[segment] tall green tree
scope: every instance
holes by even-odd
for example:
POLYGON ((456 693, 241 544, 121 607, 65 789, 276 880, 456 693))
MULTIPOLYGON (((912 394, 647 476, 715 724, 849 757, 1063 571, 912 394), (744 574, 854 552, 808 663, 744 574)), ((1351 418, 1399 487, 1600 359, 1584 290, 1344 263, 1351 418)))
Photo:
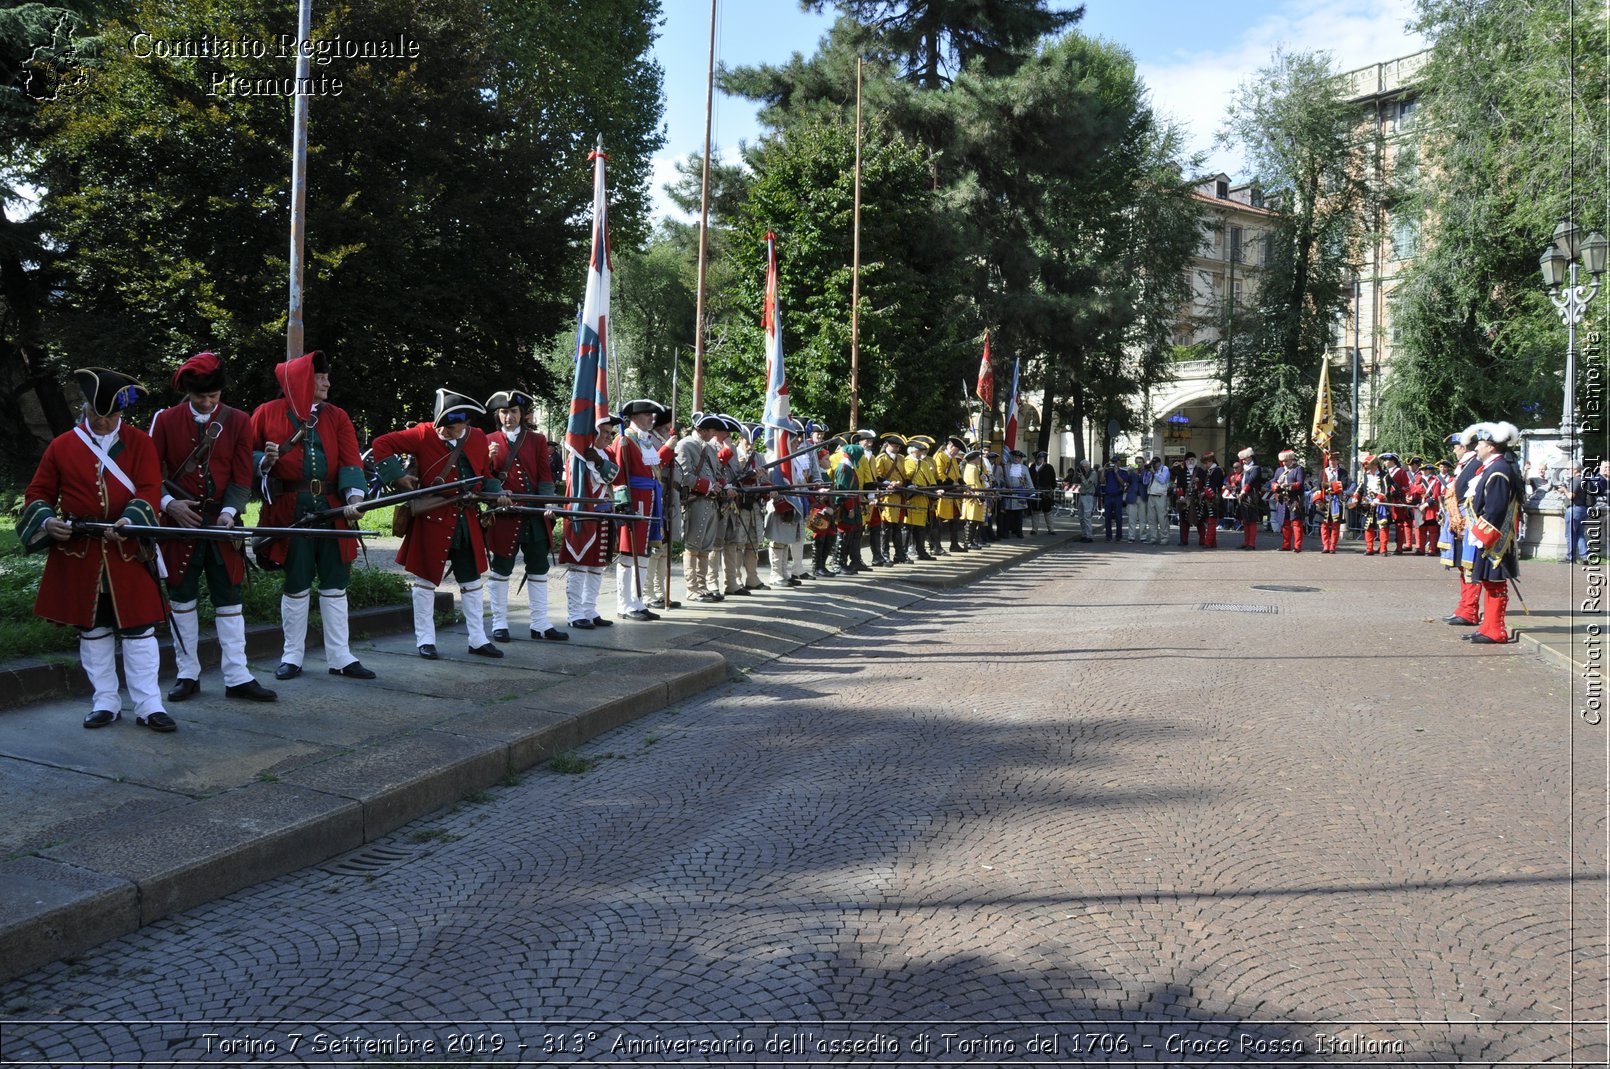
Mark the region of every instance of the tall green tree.
POLYGON ((1277 52, 1272 61, 1241 86, 1220 134, 1220 143, 1241 146, 1257 184, 1282 210, 1267 247, 1268 255, 1255 298, 1258 313, 1251 331, 1239 337, 1226 422, 1267 450, 1307 439, 1319 373, 1335 319, 1346 306, 1358 245, 1365 238, 1369 191, 1366 180, 1375 148, 1369 136, 1361 137, 1359 111, 1338 92, 1338 73, 1329 54, 1277 52))
MULTIPOLYGON (((777 233, 784 351, 794 411, 841 428, 848 424, 855 139, 852 123, 809 121, 790 126, 757 148, 756 175, 735 227, 734 312, 713 335, 707 389, 711 407, 757 419, 764 396, 765 358, 761 320, 767 231, 777 233)), ((959 250, 947 242, 947 229, 939 222, 923 150, 874 120, 866 126, 862 152, 862 206, 858 392, 861 423, 907 432, 950 433, 963 420, 959 379, 976 356, 977 323, 962 293, 959 250)))
MULTIPOLYGON (((515 383, 552 395, 568 387, 541 374, 532 350, 569 320, 581 289, 591 190, 587 157, 600 133, 608 153, 616 235, 639 233, 647 159, 659 142, 658 70, 647 57, 657 4, 603 4, 590 16, 567 5, 524 5, 511 0, 348 0, 319 7, 315 39, 415 44, 401 57, 338 59, 312 69, 328 81, 310 101, 306 298, 307 345, 330 351, 337 369, 336 400, 362 412, 372 432, 428 413, 431 389, 444 384, 477 396, 515 383), (596 88, 613 79, 624 84, 612 94, 596 88), (566 34, 592 28, 586 44, 566 34)), ((40 217, 50 248, 39 267, 53 297, 45 319, 54 355, 64 364, 115 361, 157 385, 177 358, 204 346, 219 349, 233 364, 236 401, 249 403, 274 394, 271 366, 283 357, 289 209, 290 96, 262 91, 290 73, 275 49, 281 34, 295 33, 284 4, 267 0, 140 0, 101 27, 105 40, 194 41, 210 37, 270 43, 270 55, 145 56, 125 45, 106 49, 82 91, 46 105, 34 182, 46 191, 40 217)))
POLYGON ((68 3, 20 3, 0 11, 0 436, 1 474, 16 475, 33 459, 50 437, 67 429, 73 416, 62 394, 59 376, 49 361, 42 312, 47 293, 31 269, 43 253, 41 225, 33 215, 30 191, 24 187, 23 177, 36 160, 40 106, 62 94, 74 92, 97 51, 97 42, 88 29, 99 5, 84 0, 68 3))
POLYGON ((1068 10, 1054 10, 1048 0, 916 0, 804 0, 804 7, 819 11, 830 2, 861 26, 865 27, 899 62, 904 78, 927 90, 940 89, 975 61, 990 76, 1012 73, 1044 38, 1060 33, 1083 17, 1084 5, 1068 10))
MULTIPOLYGON (((1420 249, 1406 272, 1395 314, 1397 343, 1378 411, 1382 441, 1404 449, 1441 451, 1440 438, 1476 420, 1504 419, 1527 426, 1557 426, 1562 408, 1565 331, 1543 288, 1537 260, 1560 218, 1572 218, 1585 230, 1607 231, 1610 177, 1603 147, 1610 142, 1606 25, 1603 10, 1579 5, 1573 21, 1570 5, 1529 4, 1519 0, 1420 0, 1417 29, 1432 42, 1428 64, 1422 69, 1415 167, 1398 210, 1422 221, 1420 249)), ((1603 329, 1602 298, 1578 330, 1603 329)), ((1583 383, 1593 372, 1583 362, 1583 383)))

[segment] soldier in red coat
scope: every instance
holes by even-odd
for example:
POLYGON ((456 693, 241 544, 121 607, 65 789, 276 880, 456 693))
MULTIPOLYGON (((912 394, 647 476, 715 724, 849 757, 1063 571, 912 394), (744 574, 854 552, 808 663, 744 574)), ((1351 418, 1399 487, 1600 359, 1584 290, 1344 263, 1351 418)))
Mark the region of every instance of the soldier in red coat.
POLYGON ((413 577, 413 614, 416 643, 421 658, 436 660, 434 613, 435 592, 450 566, 460 589, 471 654, 500 659, 504 653, 485 634, 482 575, 487 569, 486 548, 478 510, 461 499, 465 491, 496 495, 499 507, 513 504, 492 473, 487 435, 470 424, 471 416, 484 415, 486 410, 468 397, 445 389, 437 389, 433 423, 421 423, 375 438, 371 454, 381 480, 406 490, 470 478, 480 479, 462 489, 445 492, 439 500, 429 496, 410 501, 412 517, 396 559, 413 577), (407 474, 401 458, 412 457, 417 474, 407 474))
POLYGON ((662 486, 659 478, 662 442, 654 435, 655 423, 667 410, 657 402, 640 398, 623 405, 619 413, 626 422, 624 433, 611 445, 610 454, 617 467, 613 480, 615 505, 625 513, 650 517, 652 522, 620 522, 617 527, 617 608, 619 619, 635 621, 653 621, 661 617, 647 608, 645 597, 649 581, 646 575, 650 543, 659 538, 663 514, 662 486))
MULTIPOLYGON (((183 528, 236 526, 249 498, 253 478, 252 433, 248 414, 220 402, 228 378, 220 359, 212 352, 202 352, 185 361, 174 374, 171 385, 185 400, 156 414, 150 431, 164 479, 160 505, 164 525, 183 528)), ((213 604, 226 696, 263 702, 276 700, 276 693, 259 685, 247 666, 241 588, 245 573, 244 551, 234 542, 174 538, 162 541, 175 639, 177 681, 167 694, 168 701, 181 702, 199 692, 198 603, 201 578, 205 575, 213 604)))
MULTIPOLYGON (((610 551, 613 520, 566 518, 558 560, 567 566, 566 590, 568 625, 572 629, 591 630, 613 626, 613 622, 597 615, 597 599, 610 551)), ((608 496, 616 473, 616 465, 610 449, 620 417, 608 413, 596 424, 594 443, 581 454, 568 450, 567 495, 574 497, 600 499, 608 496)), ((577 505, 576 511, 594 511, 588 507, 577 505)))
MULTIPOLYGON (((549 621, 547 579, 552 538, 552 519, 536 513, 498 513, 487 532, 491 571, 486 581, 493 623, 492 638, 500 643, 512 641, 508 626, 509 584, 517 558, 523 556, 525 564, 524 582, 530 601, 529 633, 533 640, 568 641, 569 633, 554 628, 549 621)), ((535 400, 529 394, 516 390, 496 392, 485 404, 500 424, 489 437, 488 452, 493 474, 508 494, 554 495, 555 487, 547 438, 529 423, 535 400)))
POLYGON ((157 525, 155 504, 161 497, 161 476, 155 448, 146 433, 122 420, 122 412, 149 392, 132 378, 103 368, 85 368, 73 373, 87 403, 82 421, 50 443, 26 492, 24 509, 16 528, 27 551, 49 550, 34 612, 43 619, 79 629, 79 658, 93 689, 91 710, 83 722, 86 729, 106 726, 121 718, 115 636, 122 641, 124 672, 138 723, 159 732, 173 732, 177 725, 164 709, 158 683, 160 656, 154 625, 165 617, 161 584, 140 543, 110 530, 99 536, 74 535, 72 519, 150 526, 157 525))
MULTIPOLYGON (((289 526, 305 515, 334 508, 346 509, 330 526, 348 530, 358 515, 356 504, 363 499, 367 487, 355 432, 347 413, 327 401, 330 385, 329 360, 321 350, 276 365, 275 372, 285 396, 260 405, 251 416, 254 455, 265 495, 260 521, 267 526, 289 526)), ((301 674, 313 581, 317 577, 324 651, 329 674, 369 680, 375 676, 350 651, 346 589, 357 550, 356 539, 275 539, 257 552, 263 566, 285 570, 281 605, 283 650, 274 678, 287 681, 301 674)))

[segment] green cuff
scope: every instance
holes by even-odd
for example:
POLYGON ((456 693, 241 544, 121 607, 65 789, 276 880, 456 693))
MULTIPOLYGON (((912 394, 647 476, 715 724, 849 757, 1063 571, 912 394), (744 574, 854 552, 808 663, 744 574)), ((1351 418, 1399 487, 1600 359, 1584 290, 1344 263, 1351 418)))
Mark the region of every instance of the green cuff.
POLYGON ((390 485, 405 475, 405 465, 398 457, 393 456, 380 461, 377 466, 377 473, 382 483, 390 485))
POLYGON ((17 532, 25 551, 30 552, 47 550, 52 540, 43 531, 45 521, 55 517, 54 508, 40 499, 29 504, 17 521, 17 532))
MULTIPOLYGON (((367 480, 363 468, 356 466, 344 466, 338 469, 337 486, 342 491, 348 491, 355 490, 366 493, 368 489, 367 480)), ((399 463, 399 478, 401 468, 399 463)))

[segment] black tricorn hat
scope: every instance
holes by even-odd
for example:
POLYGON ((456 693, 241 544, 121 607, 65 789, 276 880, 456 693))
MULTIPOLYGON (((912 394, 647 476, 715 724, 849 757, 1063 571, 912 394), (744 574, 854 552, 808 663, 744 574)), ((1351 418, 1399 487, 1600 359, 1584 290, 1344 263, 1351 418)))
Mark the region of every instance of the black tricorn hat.
POLYGON ((449 421, 450 417, 457 415, 464 419, 485 414, 485 409, 477 402, 466 396, 441 387, 436 392, 434 424, 438 426, 449 421))
POLYGON ((645 399, 637 399, 623 403, 618 413, 625 419, 635 415, 645 413, 652 413, 657 417, 662 413, 666 411, 665 406, 656 401, 645 399))
POLYGON ((721 430, 727 426, 721 416, 711 413, 693 412, 691 416, 695 430, 721 430))
POLYGON ((518 390, 504 390, 495 393, 488 398, 485 404, 485 410, 489 412, 495 412, 502 409, 512 407, 519 407, 529 413, 534 406, 534 398, 528 393, 518 390))
POLYGON ((135 379, 116 371, 94 367, 77 369, 73 373, 75 383, 79 386, 90 409, 98 416, 107 417, 129 407, 149 394, 149 390, 135 379))

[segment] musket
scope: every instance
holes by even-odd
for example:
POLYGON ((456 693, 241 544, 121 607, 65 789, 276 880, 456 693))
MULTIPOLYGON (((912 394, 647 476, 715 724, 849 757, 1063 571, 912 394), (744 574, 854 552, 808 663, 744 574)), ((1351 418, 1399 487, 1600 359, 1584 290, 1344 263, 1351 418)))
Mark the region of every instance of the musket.
POLYGON ((621 521, 637 523, 642 522, 651 522, 655 517, 629 513, 556 510, 526 507, 516 505, 495 508, 489 511, 495 514, 526 515, 548 516, 551 512, 554 519, 588 519, 621 521))
POLYGON ((596 498, 553 495, 543 495, 520 493, 488 494, 480 493, 475 495, 479 500, 494 501, 501 497, 506 497, 515 502, 543 504, 579 504, 601 506, 607 506, 613 503, 611 498, 596 498))
MULTIPOLYGON (((445 490, 460 488, 468 484, 482 481, 482 477, 476 476, 446 483, 418 487, 414 489, 355 502, 357 509, 361 513, 380 507, 441 493, 445 490)), ((336 507, 307 514, 295 522, 295 528, 307 528, 340 518, 345 514, 345 507, 336 507)))
POLYGON ((363 538, 367 532, 326 528, 265 527, 176 527, 129 524, 118 526, 115 522, 74 519, 69 521, 75 536, 87 537, 100 535, 111 529, 121 536, 156 539, 195 539, 225 541, 246 538, 308 537, 323 538, 363 538))

